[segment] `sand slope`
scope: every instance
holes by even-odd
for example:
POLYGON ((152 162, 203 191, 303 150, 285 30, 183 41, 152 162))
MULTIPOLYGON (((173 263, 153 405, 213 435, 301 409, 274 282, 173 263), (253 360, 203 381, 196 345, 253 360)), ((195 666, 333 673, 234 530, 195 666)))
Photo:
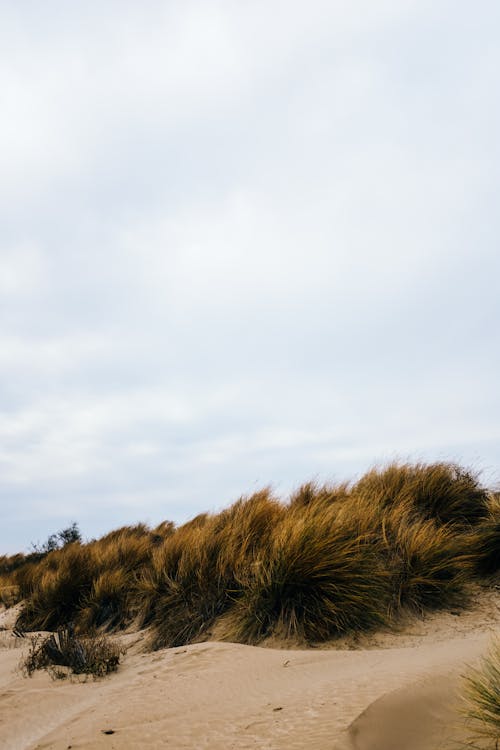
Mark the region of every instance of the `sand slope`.
POLYGON ((132 644, 117 675, 97 682, 53 682, 44 672, 26 680, 14 671, 23 650, 9 631, 0 632, 0 748, 11 750, 98 748, 204 748, 215 750, 258 748, 272 750, 305 748, 312 750, 434 750, 464 732, 456 711, 455 689, 467 663, 473 663, 484 650, 494 630, 500 626, 500 595, 493 589, 478 596, 474 609, 460 616, 448 614, 410 622, 399 634, 386 633, 362 642, 356 650, 319 649, 297 650, 252 647, 220 642, 202 643, 148 654, 140 653, 141 635, 128 637, 132 644))

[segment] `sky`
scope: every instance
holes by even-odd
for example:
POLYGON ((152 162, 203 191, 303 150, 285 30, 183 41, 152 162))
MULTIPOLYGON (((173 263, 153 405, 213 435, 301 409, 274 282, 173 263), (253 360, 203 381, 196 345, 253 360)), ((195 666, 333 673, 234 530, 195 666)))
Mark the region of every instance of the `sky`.
POLYGON ((229 0, 40 2, 0 0, 0 554, 21 550, 76 520, 87 539, 132 522, 184 521, 202 511, 215 511, 267 485, 282 498, 304 481, 343 481, 392 460, 454 460, 479 472, 488 487, 500 481, 499 282, 500 5, 494 0, 471 3, 459 0, 229 0))

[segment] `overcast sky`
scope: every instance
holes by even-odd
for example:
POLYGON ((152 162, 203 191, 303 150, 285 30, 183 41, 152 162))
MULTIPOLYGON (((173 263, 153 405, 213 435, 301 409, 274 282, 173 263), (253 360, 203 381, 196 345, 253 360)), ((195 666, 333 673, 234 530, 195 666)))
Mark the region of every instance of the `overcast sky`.
POLYGON ((0 553, 16 551, 77 519, 86 538, 133 521, 184 520, 201 511, 217 509, 269 483, 281 497, 305 480, 345 480, 394 457, 415 460, 452 459, 481 470, 487 484, 500 479, 499 215, 500 6, 497 0, 344 0, 225 0, 40 2, 0 0, 0 553))

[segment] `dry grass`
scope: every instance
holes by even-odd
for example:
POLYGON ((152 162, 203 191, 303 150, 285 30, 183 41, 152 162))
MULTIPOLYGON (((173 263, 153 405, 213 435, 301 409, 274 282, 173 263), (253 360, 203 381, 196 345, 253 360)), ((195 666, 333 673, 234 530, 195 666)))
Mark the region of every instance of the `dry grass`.
POLYGON ((121 656, 124 652, 122 648, 105 636, 95 634, 80 638, 76 636, 72 628, 64 627, 48 636, 35 635, 30 638, 30 644, 28 652, 21 662, 20 667, 25 676, 32 676, 36 670, 46 670, 55 679, 60 679, 72 674, 84 674, 99 678, 117 670, 121 656))
POLYGON ((133 621, 151 627, 153 647, 171 646, 208 638, 215 622, 223 614, 231 639, 255 643, 276 632, 305 642, 322 640, 347 632, 373 628, 397 618, 402 608, 423 612, 429 609, 461 606, 466 602, 468 582, 473 575, 486 576, 499 572, 500 499, 480 486, 474 474, 452 464, 439 463, 428 465, 393 464, 382 470, 373 469, 355 484, 323 485, 305 483, 283 504, 267 489, 243 498, 219 514, 202 514, 177 529, 168 521, 152 530, 142 524, 117 530, 87 544, 73 543, 44 555, 0 559, 0 597, 25 600, 18 624, 24 630, 53 629, 72 622, 81 634, 97 628, 121 629, 133 621))
POLYGON ((273 532, 277 518, 284 514, 284 507, 273 498, 269 490, 264 490, 248 498, 242 498, 228 509, 215 516, 204 515, 180 527, 154 554, 151 566, 138 581, 137 596, 139 603, 138 610, 142 611, 142 624, 152 624, 154 631, 153 640, 156 647, 179 645, 201 637, 212 625, 217 617, 230 607, 238 591, 237 577, 257 555, 273 532))
POLYGON ((237 594, 229 622, 229 636, 235 640, 248 643, 257 643, 268 635, 291 637, 304 641, 319 641, 353 630, 365 630, 386 622, 390 593, 390 577, 373 539, 353 534, 351 528, 333 523, 329 510, 321 512, 306 505, 305 512, 298 512, 297 506, 281 519, 268 543, 245 570, 240 567, 237 594))
POLYGON ((488 507, 488 515, 477 528, 471 539, 471 545, 476 561, 476 571, 480 577, 488 577, 497 575, 500 571, 500 493, 493 493, 490 497, 488 507))
MULTIPOLYGON (((465 678, 464 690, 466 705, 466 715, 468 719, 471 733, 471 742, 487 740, 487 747, 497 748, 500 741, 500 641, 496 640, 490 650, 477 669, 471 670, 465 678)), ((480 746, 484 749, 484 743, 480 746)))
POLYGON ((365 498, 371 504, 386 508, 407 504, 413 507, 415 511, 425 519, 433 519, 440 523, 476 524, 488 515, 488 493, 479 483, 476 475, 454 464, 440 462, 432 465, 418 464, 393 464, 382 470, 374 469, 366 474, 353 488, 354 493, 365 498))

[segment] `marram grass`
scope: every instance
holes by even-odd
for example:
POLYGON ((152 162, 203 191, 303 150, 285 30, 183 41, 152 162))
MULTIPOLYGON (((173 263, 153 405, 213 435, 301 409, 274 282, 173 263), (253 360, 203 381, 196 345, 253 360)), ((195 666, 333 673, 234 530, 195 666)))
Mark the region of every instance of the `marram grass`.
POLYGON ((0 557, 0 598, 7 603, 24 601, 17 627, 23 630, 52 630, 69 625, 82 635, 95 629, 116 630, 132 624, 150 629, 152 647, 174 646, 209 638, 218 621, 223 617, 226 638, 256 644, 275 634, 308 643, 392 624, 404 609, 418 612, 465 605, 470 580, 499 575, 500 517, 498 496, 487 493, 474 474, 453 464, 431 464, 392 464, 384 469, 373 469, 354 484, 320 485, 311 482, 301 486, 286 503, 278 500, 269 488, 242 498, 218 514, 205 513, 177 528, 168 520, 152 530, 143 524, 119 529, 86 544, 77 541, 43 554, 0 557))
MULTIPOLYGON (((468 673, 465 678, 464 693, 466 704, 466 715, 471 736, 471 742, 480 741, 488 741, 487 747, 497 749, 500 742, 500 639, 496 638, 489 652, 482 660, 479 666, 468 673)), ((486 747, 482 743, 481 748, 486 747)))

